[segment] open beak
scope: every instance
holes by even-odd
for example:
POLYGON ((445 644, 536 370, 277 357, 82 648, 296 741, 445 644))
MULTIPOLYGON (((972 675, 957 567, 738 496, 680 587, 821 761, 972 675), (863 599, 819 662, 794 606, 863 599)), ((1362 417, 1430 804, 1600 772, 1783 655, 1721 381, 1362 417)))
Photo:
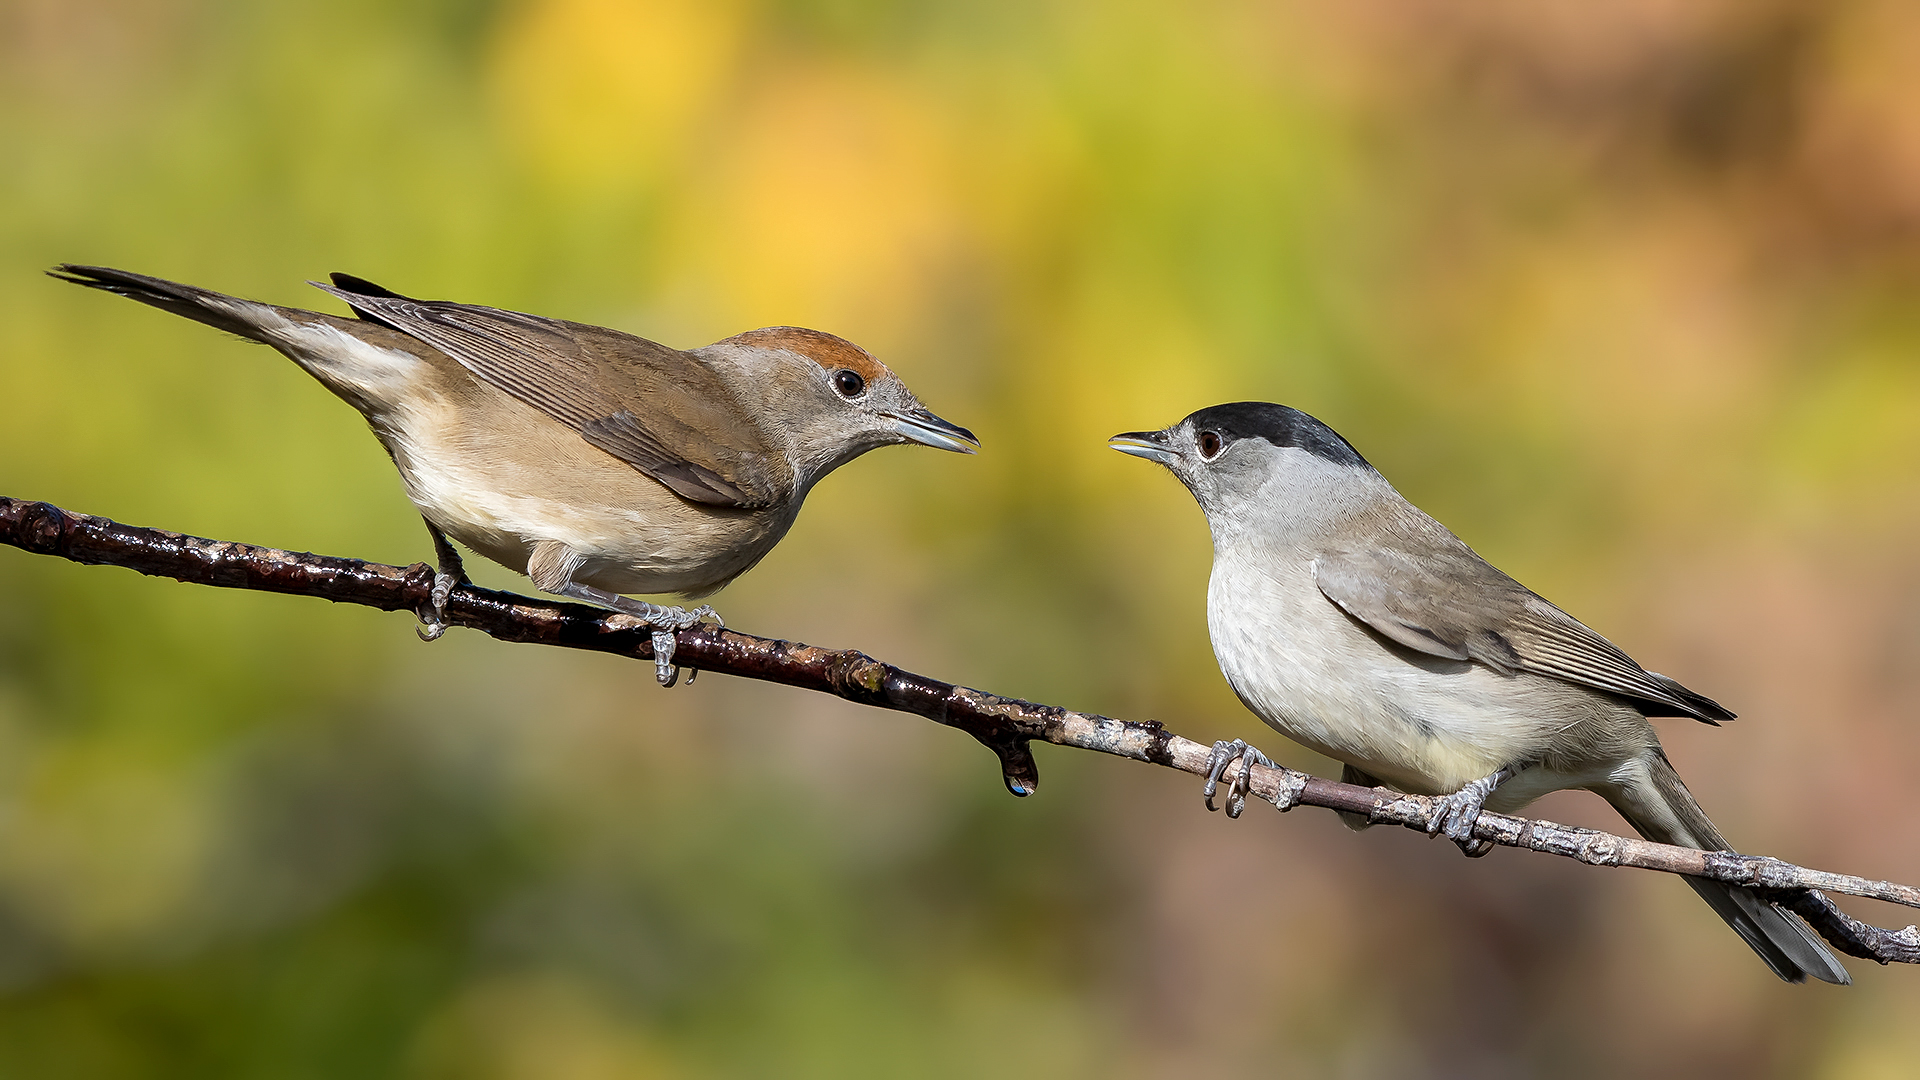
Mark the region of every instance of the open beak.
POLYGON ((923 408, 904 412, 890 412, 886 414, 894 423, 897 432, 910 441, 944 450, 969 454, 975 453, 980 444, 972 432, 942 419, 923 408))
POLYGON ((1142 431, 1118 434, 1109 439, 1108 446, 1123 453, 1153 461, 1169 467, 1175 462, 1177 455, 1170 445, 1165 431, 1148 432, 1142 431))

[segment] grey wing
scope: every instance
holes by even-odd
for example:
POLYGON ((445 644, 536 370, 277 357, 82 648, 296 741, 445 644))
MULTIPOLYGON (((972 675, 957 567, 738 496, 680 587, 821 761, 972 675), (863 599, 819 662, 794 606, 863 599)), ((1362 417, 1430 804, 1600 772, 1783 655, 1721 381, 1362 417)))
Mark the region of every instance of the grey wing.
POLYGON ((783 497, 784 461, 757 428, 739 423, 732 396, 713 372, 679 351, 615 331, 491 308, 402 297, 346 275, 334 275, 339 287, 313 283, 348 303, 358 315, 416 338, 447 354, 480 379, 575 429, 587 442, 628 463, 689 500, 716 506, 753 508, 774 504, 783 497))
POLYGON ((1330 553, 1315 561, 1314 572, 1319 590, 1346 613, 1394 642, 1430 655, 1478 663, 1506 674, 1523 672, 1555 678, 1633 699, 1652 716, 1688 716, 1712 724, 1735 718, 1727 709, 1663 676, 1646 671, 1617 646, 1513 580, 1447 533, 1444 541, 1417 558, 1404 551, 1378 548, 1330 553))

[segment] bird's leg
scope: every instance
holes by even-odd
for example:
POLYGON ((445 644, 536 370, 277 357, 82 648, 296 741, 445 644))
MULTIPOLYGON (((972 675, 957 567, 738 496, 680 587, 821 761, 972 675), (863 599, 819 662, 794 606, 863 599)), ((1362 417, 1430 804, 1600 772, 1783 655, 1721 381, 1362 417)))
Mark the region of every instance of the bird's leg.
POLYGON ((427 641, 437 640, 446 631, 445 610, 453 589, 469 582, 460 556, 444 532, 431 522, 424 520, 433 542, 437 563, 437 568, 431 593, 431 607, 417 612, 421 625, 415 629, 421 639, 427 641))
POLYGON ((1489 775, 1470 782, 1454 793, 1435 799, 1427 830, 1430 836, 1443 832, 1470 857, 1481 857, 1493 848, 1492 842, 1473 837, 1473 829, 1486 800, 1501 785, 1528 767, 1528 763, 1517 763, 1502 767, 1489 775))
POLYGON ((1273 769, 1274 763, 1263 753, 1239 739, 1228 741, 1216 741, 1209 756, 1207 779, 1203 789, 1203 795, 1208 811, 1219 810, 1212 802, 1218 783, 1226 769, 1236 760, 1242 761, 1242 769, 1228 785, 1226 808, 1229 818, 1237 818, 1242 813, 1247 795, 1250 790, 1251 768, 1254 762, 1273 769))
POLYGON ((678 669, 672 662, 677 640, 674 633, 695 626, 707 618, 724 627, 724 622, 710 606, 701 606, 691 610, 675 606, 656 605, 568 580, 553 592, 558 594, 630 615, 652 629, 652 642, 655 653, 657 681, 664 687, 671 687, 678 679, 678 669))

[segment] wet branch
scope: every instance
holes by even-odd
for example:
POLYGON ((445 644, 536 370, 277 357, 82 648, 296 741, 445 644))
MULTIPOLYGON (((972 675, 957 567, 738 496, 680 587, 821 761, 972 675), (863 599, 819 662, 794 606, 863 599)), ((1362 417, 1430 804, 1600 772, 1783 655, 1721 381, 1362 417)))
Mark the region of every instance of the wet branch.
MULTIPOLYGON (((881 708, 913 713, 970 734, 997 754, 1007 788, 1018 796, 1033 793, 1039 779, 1029 743, 1038 741, 1105 753, 1205 775, 1210 747, 1174 735, 1157 722, 1126 721, 988 694, 907 672, 854 650, 834 650, 704 626, 679 632, 676 662, 688 668, 790 685, 881 708)), ((417 611, 428 604, 434 572, 424 564, 400 567, 204 539, 67 512, 51 505, 0 497, 0 543, 81 563, 114 565, 195 584, 306 595, 389 610, 417 611)), ((1920 887, 1812 870, 1768 857, 1693 850, 1552 823, 1485 812, 1475 825, 1475 836, 1498 844, 1569 857, 1596 866, 1632 867, 1700 877, 1754 888, 1802 915, 1835 947, 1853 956, 1886 962, 1920 963, 1920 927, 1893 931, 1854 921, 1816 889, 1920 907, 1920 887)), ((479 630, 497 639, 596 650, 651 661, 650 633, 628 616, 564 602, 467 587, 455 591, 446 611, 447 623, 479 630)), ((1432 808, 1429 798, 1340 783, 1285 769, 1254 766, 1251 791, 1283 809, 1302 804, 1366 815, 1372 822, 1425 830, 1432 808)))

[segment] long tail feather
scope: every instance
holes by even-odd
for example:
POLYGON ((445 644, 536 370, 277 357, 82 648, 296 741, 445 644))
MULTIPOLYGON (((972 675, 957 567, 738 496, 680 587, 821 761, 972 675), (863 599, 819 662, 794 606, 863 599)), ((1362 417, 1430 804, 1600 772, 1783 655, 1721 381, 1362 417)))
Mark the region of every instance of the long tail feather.
POLYGON ((71 264, 62 264, 47 272, 57 279, 117 294, 255 341, 269 342, 268 330, 286 326, 286 321, 279 308, 183 284, 112 268, 71 264))
MULTIPOLYGON (((1836 984, 1851 984, 1850 976, 1828 949, 1798 917, 1762 899, 1746 889, 1715 881, 1688 877, 1687 882, 1702 899, 1748 943, 1780 978, 1798 984, 1809 977, 1836 984)), ((1647 782, 1623 786, 1609 801, 1643 837, 1653 841, 1705 850, 1731 850, 1662 753, 1655 751, 1645 759, 1647 782)))

